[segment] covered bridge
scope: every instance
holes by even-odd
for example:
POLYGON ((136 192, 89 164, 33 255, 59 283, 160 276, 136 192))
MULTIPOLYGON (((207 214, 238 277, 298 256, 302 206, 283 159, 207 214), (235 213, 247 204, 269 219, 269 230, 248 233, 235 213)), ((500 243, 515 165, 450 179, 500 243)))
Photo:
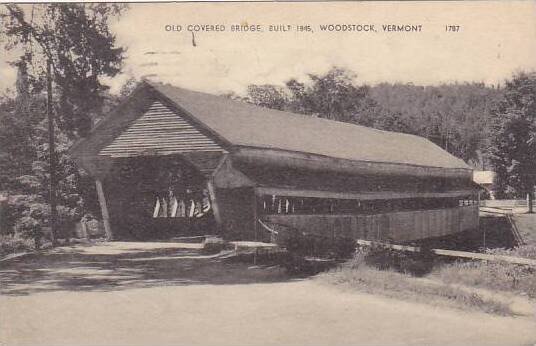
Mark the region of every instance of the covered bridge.
POLYGON ((462 161, 422 137, 378 130, 357 125, 264 108, 212 95, 145 81, 115 110, 96 125, 88 137, 75 144, 71 150, 72 157, 96 179, 96 185, 107 235, 114 239, 134 238, 143 239, 194 233, 219 234, 233 239, 264 240, 266 235, 262 224, 278 224, 319 233, 356 238, 388 240, 402 242, 442 236, 478 228, 478 190, 472 182, 472 170, 462 161))

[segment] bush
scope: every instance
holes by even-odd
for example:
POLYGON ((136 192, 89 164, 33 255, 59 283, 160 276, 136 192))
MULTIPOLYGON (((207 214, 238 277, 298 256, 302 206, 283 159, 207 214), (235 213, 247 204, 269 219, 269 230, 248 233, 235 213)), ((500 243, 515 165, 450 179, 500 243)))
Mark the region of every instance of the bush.
POLYGON ((348 238, 334 238, 305 233, 298 231, 291 231, 282 236, 278 240, 278 244, 286 249, 290 252, 296 255, 305 257, 305 256, 326 258, 333 259, 346 259, 351 257, 355 251, 356 245, 355 240, 348 238))
POLYGON ((30 239, 24 237, 18 233, 13 233, 15 234, 0 235, 0 256, 2 257, 11 254, 24 251, 28 251, 34 249, 34 242, 30 239))
MULTIPOLYGON (((24 236, 38 237, 39 239, 43 236, 42 229, 50 228, 50 206, 45 202, 41 196, 33 194, 34 195, 12 195, 9 199, 7 213, 7 227, 13 232, 22 232, 24 236)), ((71 208, 61 205, 57 205, 57 226, 58 232, 57 236, 66 238, 70 237, 74 227, 74 222, 77 218, 76 209, 71 208)))
POLYGON ((331 268, 335 265, 337 261, 350 258, 354 254, 356 246, 355 240, 348 238, 333 238, 314 234, 310 234, 293 229, 279 227, 277 241, 278 245, 284 248, 288 251, 287 255, 283 257, 282 265, 290 274, 312 275, 331 268))
POLYGON ((371 267, 381 270, 392 270, 417 276, 421 276, 430 272, 436 262, 436 258, 428 251, 424 249, 417 253, 399 251, 380 246, 374 246, 370 247, 359 247, 356 252, 353 259, 350 261, 350 265, 357 267, 361 264, 365 264, 371 267))
POLYGON ((202 253, 210 255, 211 254, 216 254, 228 247, 227 242, 220 238, 212 237, 206 237, 203 243, 202 253))
POLYGON ((16 234, 20 234, 26 238, 30 238, 34 240, 35 248, 40 248, 42 239, 43 237, 43 233, 40 222, 34 218, 30 216, 22 216, 17 222, 15 228, 16 234))

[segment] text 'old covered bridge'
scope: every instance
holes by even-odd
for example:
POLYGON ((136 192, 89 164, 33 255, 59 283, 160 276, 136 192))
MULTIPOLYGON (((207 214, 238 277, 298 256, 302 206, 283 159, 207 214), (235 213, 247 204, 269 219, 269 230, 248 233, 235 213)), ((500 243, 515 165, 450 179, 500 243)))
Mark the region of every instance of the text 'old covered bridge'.
POLYGON ((227 238, 254 240, 262 240, 259 221, 288 226, 321 234, 328 232, 345 237, 403 242, 438 237, 478 228, 478 190, 472 182, 472 170, 463 162, 426 139, 417 136, 378 130, 351 124, 263 108, 221 97, 156 83, 142 82, 118 108, 97 124, 88 137, 76 143, 70 151, 74 159, 95 178, 106 232, 113 239, 146 239, 172 235, 201 233, 210 234, 218 233, 227 238))

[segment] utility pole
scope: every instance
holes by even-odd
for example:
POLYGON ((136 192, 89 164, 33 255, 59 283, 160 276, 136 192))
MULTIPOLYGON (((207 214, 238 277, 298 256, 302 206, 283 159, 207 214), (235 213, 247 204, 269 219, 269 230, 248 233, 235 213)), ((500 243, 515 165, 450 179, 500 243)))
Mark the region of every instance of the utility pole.
POLYGON ((50 176, 49 197, 51 211, 50 216, 51 238, 53 246, 57 245, 57 205, 56 197, 57 199, 56 190, 57 186, 56 175, 56 160, 55 145, 54 122, 52 99, 52 87, 51 64, 50 59, 47 59, 47 111, 48 123, 49 145, 49 172, 50 176))
POLYGON ((527 195, 527 204, 528 210, 526 211, 530 214, 534 213, 534 206, 533 208, 534 200, 534 186, 532 186, 532 191, 529 191, 527 195))

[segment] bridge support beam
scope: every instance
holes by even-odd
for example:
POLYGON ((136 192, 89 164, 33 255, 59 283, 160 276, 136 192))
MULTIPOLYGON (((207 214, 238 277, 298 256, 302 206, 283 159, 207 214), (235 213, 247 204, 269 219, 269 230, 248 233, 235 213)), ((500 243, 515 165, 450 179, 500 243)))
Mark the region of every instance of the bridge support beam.
POLYGON ((113 240, 113 235, 111 227, 110 222, 109 214, 107 204, 103 187, 102 181, 96 178, 96 188, 100 207, 104 226, 107 241, 113 240))

